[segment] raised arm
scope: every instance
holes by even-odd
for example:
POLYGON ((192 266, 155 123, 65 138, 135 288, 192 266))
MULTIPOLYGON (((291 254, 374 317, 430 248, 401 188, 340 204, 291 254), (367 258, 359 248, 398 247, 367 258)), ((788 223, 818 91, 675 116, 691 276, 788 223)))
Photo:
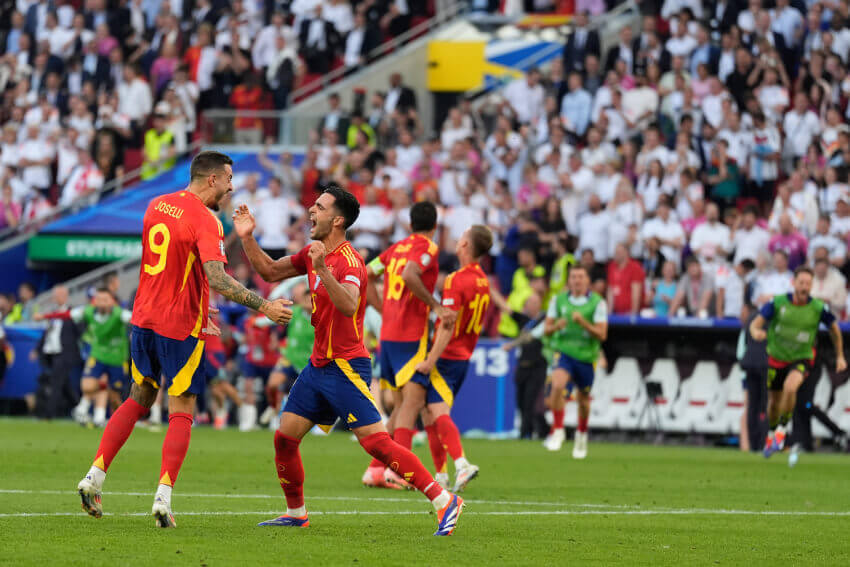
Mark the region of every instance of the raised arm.
POLYGON ((256 225, 255 220, 247 206, 243 204, 235 211, 233 216, 234 228, 242 243, 244 249, 252 266, 263 279, 268 282, 276 282, 296 276, 300 274, 293 264, 290 256, 274 260, 263 251, 253 236, 253 232, 256 225))
POLYGON ((287 302, 281 299, 269 301, 261 297, 254 292, 247 289, 225 272, 223 263, 219 261, 207 261, 203 265, 210 287, 226 298, 230 300, 258 311, 276 323, 286 325, 292 316, 292 310, 286 307, 287 302))

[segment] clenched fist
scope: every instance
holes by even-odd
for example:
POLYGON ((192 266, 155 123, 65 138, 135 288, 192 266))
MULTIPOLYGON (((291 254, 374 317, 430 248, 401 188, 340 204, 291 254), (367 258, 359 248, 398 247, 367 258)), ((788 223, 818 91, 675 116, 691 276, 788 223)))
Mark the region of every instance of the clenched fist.
POLYGON ((318 241, 313 241, 308 251, 308 254, 312 262, 314 270, 318 270, 325 267, 325 257, 327 253, 326 249, 323 243, 318 241))
POLYGON ((245 238, 251 236, 256 226, 256 222, 255 219, 246 205, 242 203, 235 211, 232 217, 235 231, 240 238, 245 238))

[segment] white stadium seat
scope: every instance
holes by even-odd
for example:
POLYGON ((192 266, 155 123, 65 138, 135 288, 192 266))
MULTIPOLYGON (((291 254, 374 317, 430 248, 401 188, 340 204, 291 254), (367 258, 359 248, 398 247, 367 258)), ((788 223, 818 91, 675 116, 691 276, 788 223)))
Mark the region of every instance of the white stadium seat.
POLYGON ((598 369, 595 377, 593 386, 591 390, 591 411, 589 421, 589 427, 596 429, 611 429, 615 427, 614 415, 610 398, 610 390, 611 378, 605 369, 598 369))
POLYGON ((718 399, 719 401, 721 383, 719 371, 715 362, 702 361, 697 363, 692 376, 683 383, 681 397, 683 401, 681 405, 681 411, 684 415, 683 419, 686 432, 711 433, 721 433, 722 429, 717 419, 718 399))
POLYGON ((629 417, 637 406, 642 385, 642 375, 636 359, 622 356, 616 363, 609 376, 609 398, 615 426, 619 428, 623 427, 622 421, 628 421, 634 417, 629 417))

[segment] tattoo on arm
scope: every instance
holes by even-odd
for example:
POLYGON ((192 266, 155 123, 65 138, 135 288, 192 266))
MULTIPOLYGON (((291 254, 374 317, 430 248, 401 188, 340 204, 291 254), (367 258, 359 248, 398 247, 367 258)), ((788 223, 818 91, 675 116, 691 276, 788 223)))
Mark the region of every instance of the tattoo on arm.
POLYGON ((203 264, 209 283, 210 287, 228 299, 258 311, 266 302, 266 300, 243 286, 224 271, 223 263, 219 261, 208 261, 203 264))

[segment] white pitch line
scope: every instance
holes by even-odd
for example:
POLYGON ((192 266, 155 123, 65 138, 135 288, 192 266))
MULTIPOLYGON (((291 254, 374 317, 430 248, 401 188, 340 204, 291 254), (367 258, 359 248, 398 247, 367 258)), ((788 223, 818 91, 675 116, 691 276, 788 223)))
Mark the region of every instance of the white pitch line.
MULTIPOLYGON (((652 516, 665 515, 688 516, 719 515, 754 516, 801 516, 824 517, 850 517, 850 512, 806 511, 760 511, 725 509, 695 509, 599 510, 567 510, 521 511, 510 512, 506 511, 466 511, 463 515, 490 516, 580 516, 593 515, 652 516)), ((346 516, 353 515, 386 516, 429 515, 427 511, 309 511, 310 515, 337 515, 346 516)), ((271 516, 280 515, 280 510, 274 511, 221 511, 177 512, 176 516, 271 516)), ((0 518, 51 517, 88 517, 83 512, 21 512, 19 513, 0 513, 0 518)), ((150 516, 150 513, 134 512, 132 513, 106 513, 105 516, 128 517, 137 517, 150 516)))
MULTIPOLYGON (((639 509, 639 506, 608 504, 528 501, 488 500, 464 499, 470 504, 518 506, 568 507, 618 509, 639 509)), ((223 493, 183 493, 177 492, 177 496, 189 498, 263 499, 281 500, 283 495, 253 494, 223 493)), ((366 502, 414 502, 417 498, 380 497, 316 496, 308 495, 307 500, 366 502)), ((75 491, 45 490, 0 489, 0 494, 30 494, 53 495, 66 495, 75 494, 75 491)), ((104 492, 104 496, 136 496, 149 497, 153 494, 146 492, 104 492)))

